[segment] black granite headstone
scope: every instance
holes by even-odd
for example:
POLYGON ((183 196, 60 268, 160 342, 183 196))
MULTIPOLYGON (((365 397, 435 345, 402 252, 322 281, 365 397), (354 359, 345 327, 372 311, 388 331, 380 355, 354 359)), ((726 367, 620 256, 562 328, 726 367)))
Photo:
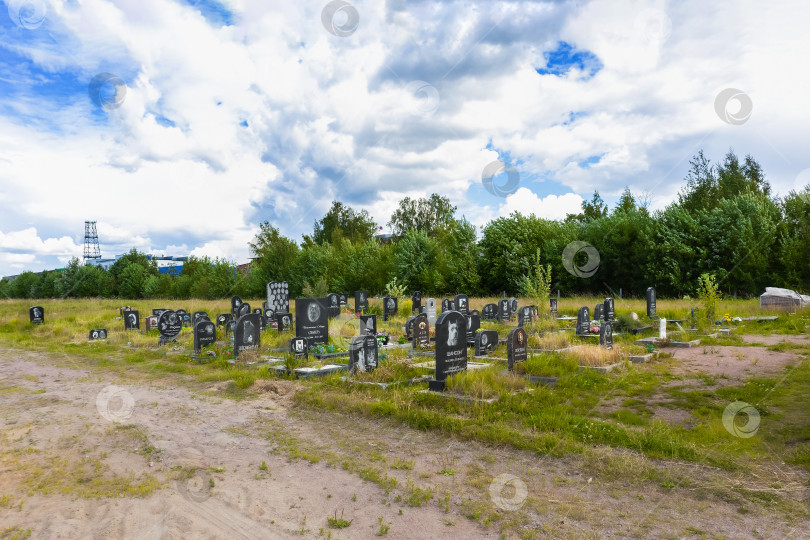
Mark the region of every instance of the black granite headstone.
POLYGON ((361 333, 362 334, 376 335, 376 331, 377 327, 376 322, 376 315, 361 315, 360 317, 361 327, 360 325, 361 333))
POLYGON ((232 319, 230 319, 226 322, 225 327, 225 332, 226 336, 228 336, 234 333, 236 328, 236 321, 232 319))
POLYGON ((325 298, 295 299, 296 315, 295 322, 296 336, 306 337, 310 345, 324 344, 328 344, 328 312, 325 298))
POLYGON ((386 321, 390 318, 397 315, 398 309, 398 300, 396 297, 386 296, 382 298, 383 302, 383 321, 386 321))
POLYGON ((260 331, 264 331, 267 325, 267 320, 264 315, 263 310, 259 308, 253 308, 252 313, 257 315, 259 316, 260 326, 260 331))
POLYGON ((509 299, 510 307, 510 312, 513 314, 517 313, 518 309, 518 300, 513 297, 509 299))
POLYGON ((260 314, 248 313, 239 318, 236 323, 236 327, 234 331, 234 357, 237 358, 240 353, 249 350, 258 350, 260 346, 261 332, 260 314))
POLYGON ((697 321, 695 312, 695 308, 691 308, 690 313, 691 329, 696 329, 696 323, 697 321))
POLYGON ((463 294, 459 294, 454 297, 454 301, 455 309, 465 316, 469 314, 469 299, 467 295, 463 294))
POLYGON ((550 310, 552 314, 552 315, 556 316, 557 310, 557 299, 551 297, 550 302, 550 310))
POLYGON ((228 321, 232 319, 232 317, 230 313, 224 313, 217 315, 216 320, 217 327, 218 326, 224 326, 226 325, 228 321))
POLYGON ((290 353, 296 357, 300 357, 304 359, 304 360, 308 359, 309 344, 307 339, 303 337, 294 337, 289 340, 289 347, 290 353))
POLYGON ((349 305, 348 304, 348 295, 346 294, 339 294, 339 302, 341 307, 349 305))
POLYGON ((199 318, 193 327, 194 337, 194 348, 196 354, 201 354, 201 348, 216 343, 216 328, 215 324, 206 318, 199 318))
POLYGON ((182 321, 175 312, 171 310, 166 310, 159 316, 157 326, 160 333, 159 344, 164 344, 176 339, 182 329, 182 321))
POLYGON ((604 312, 604 320, 611 321, 615 320, 615 309, 614 302, 613 298, 609 297, 604 299, 603 308, 604 312))
POLYGON ((269 282, 266 286, 266 309, 268 309, 275 313, 279 312, 286 313, 290 311, 289 298, 289 287, 288 282, 285 281, 281 282, 269 282))
POLYGON ((163 308, 154 308, 150 311, 152 311, 152 315, 159 317, 164 312, 170 310, 163 308))
POLYGON ((467 370, 467 348, 465 332, 466 326, 466 318, 460 313, 456 311, 448 311, 442 313, 438 319, 436 326, 436 364, 435 379, 429 381, 429 390, 444 391, 446 378, 450 375, 467 370))
POLYGON ((527 336, 525 329, 519 327, 510 331, 510 332, 507 338, 507 354, 508 370, 513 371, 515 363, 524 362, 528 359, 527 336))
POLYGON ((358 290, 354 292, 355 306, 355 313, 360 313, 365 314, 368 309, 368 301, 367 292, 364 290, 358 290))
POLYGON ((466 337, 467 343, 473 343, 475 339, 475 332, 480 329, 480 317, 477 315, 469 314, 465 316, 466 320, 466 337))
POLYGON ((482 320, 493 320, 497 319, 498 308, 497 304, 490 303, 485 305, 484 305, 481 311, 481 316, 482 320))
POLYGON ((237 310, 237 316, 235 316, 236 321, 237 320, 242 317, 246 315, 251 313, 251 308, 250 304, 246 302, 242 302, 239 306, 237 310))
POLYGON ((422 295, 420 291, 415 291, 412 295, 411 299, 412 303, 412 312, 420 312, 422 305, 422 295))
POLYGON ((589 335, 590 327, 590 314, 588 306, 584 306, 579 309, 578 313, 577 322, 576 335, 589 335))
POLYGON ((498 303, 498 321, 503 322, 509 320, 511 317, 511 305, 508 299, 501 299, 498 303))
POLYGON ((337 318, 340 314, 340 295, 336 293, 331 293, 326 296, 328 306, 329 318, 337 318))
POLYGON ((129 310, 123 312, 123 318, 125 326, 125 330, 140 329, 140 324, 139 311, 135 310, 129 310))
POLYGON ((600 345, 607 349, 612 350, 613 348, 613 335, 611 323, 608 321, 604 321, 601 326, 599 336, 600 345))
POLYGON ((647 317, 652 318, 656 317, 656 295, 654 287, 648 287, 646 291, 647 313, 647 317))
POLYGON ((413 318, 413 348, 427 348, 430 344, 430 326, 428 317, 426 313, 422 313, 413 318))
POLYGON ((375 336, 368 335, 364 336, 357 336, 352 339, 349 349, 349 372, 372 372, 378 365, 378 343, 375 336))
POLYGON ((89 334, 89 341, 102 340, 107 340, 107 329, 92 329, 89 334))
POLYGON ((292 330, 293 318, 292 313, 280 312, 275 312, 274 316, 277 325, 278 333, 286 332, 292 330))
POLYGON ((183 327, 191 327, 191 318, 187 311, 183 309, 174 310, 180 320, 183 327))
POLYGON ((528 324, 531 324, 535 311, 534 306, 524 306, 518 309, 518 326, 523 327, 528 324))
POLYGON ((497 348, 499 341, 499 337, 497 331, 493 330, 478 330, 475 335, 475 356, 481 356, 486 355, 489 351, 493 351, 497 348))
POLYGON ((207 312, 203 311, 195 311, 192 315, 192 326, 197 324, 196 323, 200 320, 210 320, 210 318, 207 312))
POLYGON ((239 310, 243 302, 239 296, 233 296, 231 300, 231 314, 233 319, 236 320, 240 317, 239 310))
POLYGON ((603 320, 604 316, 604 305, 605 304, 601 303, 600 304, 596 304, 595 307, 593 314, 593 319, 599 321, 603 320))
POLYGON ((415 316, 411 316, 406 322, 404 326, 405 333, 405 337, 409 340, 412 340, 413 326, 416 317, 415 316))

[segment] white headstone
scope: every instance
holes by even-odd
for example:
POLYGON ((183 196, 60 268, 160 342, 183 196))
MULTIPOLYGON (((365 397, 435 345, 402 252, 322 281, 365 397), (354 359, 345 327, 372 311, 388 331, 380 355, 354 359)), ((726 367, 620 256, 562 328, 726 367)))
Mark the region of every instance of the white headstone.
POLYGON ((425 305, 425 312, 427 313, 429 321, 431 327, 435 326, 437 318, 437 309, 436 300, 433 298, 427 298, 425 305))
POLYGON ((662 317, 659 321, 659 338, 663 340, 666 339, 666 319, 662 317))

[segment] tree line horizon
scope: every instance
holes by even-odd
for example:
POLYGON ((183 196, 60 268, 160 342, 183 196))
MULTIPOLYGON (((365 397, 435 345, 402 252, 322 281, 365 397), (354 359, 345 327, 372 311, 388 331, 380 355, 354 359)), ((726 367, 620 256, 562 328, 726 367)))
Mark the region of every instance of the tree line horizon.
MULTIPOLYGON (((761 295, 767 285, 810 293, 810 185, 781 197, 774 196, 759 163, 748 154, 742 162, 731 149, 720 163, 712 164, 700 150, 693 158, 676 201, 653 214, 627 187, 611 210, 597 192, 581 205, 581 212, 556 221, 516 213, 496 219, 482 227, 479 241, 474 227, 446 197, 433 194, 426 198, 402 198, 388 223, 394 233, 390 243, 374 237, 379 227, 365 210, 357 211, 337 200, 300 243, 283 236, 266 220, 249 246, 254 260, 244 275, 229 260, 189 257, 179 275, 160 274, 155 263, 134 248, 107 269, 81 263, 74 257, 63 271, 24 272, 12 280, 0 280, 0 298, 118 297, 122 298, 213 299, 237 295, 248 298, 263 297, 268 281, 288 281, 291 297, 322 297, 331 292, 350 293, 361 288, 374 295, 395 291, 417 291, 434 296, 462 293, 473 296, 525 295, 530 276, 537 264, 552 265, 551 295, 597 295, 643 297, 648 286, 655 287, 659 297, 679 297, 695 294, 701 274, 713 274, 723 294, 750 297, 761 295), (599 268, 588 278, 575 276, 564 268, 562 257, 564 248, 574 241, 587 242, 599 253, 599 268)), ((581 252, 573 263, 583 265, 587 256, 581 252)))

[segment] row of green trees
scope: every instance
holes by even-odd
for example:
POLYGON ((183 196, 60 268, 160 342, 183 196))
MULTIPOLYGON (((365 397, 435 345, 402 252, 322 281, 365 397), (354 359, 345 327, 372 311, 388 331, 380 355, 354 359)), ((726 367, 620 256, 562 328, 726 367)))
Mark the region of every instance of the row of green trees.
MULTIPOLYGON (((336 202, 300 244, 283 236, 270 222, 264 222, 250 247, 254 260, 249 273, 240 273, 229 261, 190 258, 179 276, 162 275, 146 256, 133 250, 107 270, 72 261, 64 272, 24 273, 13 281, 0 281, 0 295, 20 298, 86 296, 218 298, 236 294, 248 297, 262 297, 267 281, 288 281, 293 297, 366 289, 373 293, 384 293, 393 279, 407 291, 420 290, 432 296, 462 292, 472 295, 528 294, 529 275, 541 264, 551 269, 551 289, 567 295, 584 293, 641 296, 648 286, 655 286, 660 296, 695 294, 701 274, 714 274, 722 292, 744 296, 760 295, 766 286, 780 286, 810 292, 810 186, 781 198, 774 197, 758 163, 749 155, 741 162, 731 150, 720 164, 712 164, 701 152, 696 155, 676 203, 652 214, 646 204, 626 189, 613 209, 609 209, 596 191, 582 206, 582 213, 557 221, 516 214, 489 222, 479 234, 446 198, 435 195, 419 199, 403 198, 388 224, 395 236, 387 242, 374 237, 378 227, 368 214, 336 202), (599 253, 599 266, 592 275, 575 275, 564 268, 562 253, 573 241, 587 242, 599 253)), ((574 258, 574 266, 586 267, 589 255, 583 251, 574 258)))

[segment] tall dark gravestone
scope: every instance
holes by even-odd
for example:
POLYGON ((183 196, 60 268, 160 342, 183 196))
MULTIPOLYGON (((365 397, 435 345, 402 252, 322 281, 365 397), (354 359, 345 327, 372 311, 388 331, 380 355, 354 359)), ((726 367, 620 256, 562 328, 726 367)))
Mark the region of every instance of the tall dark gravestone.
POLYGON ((478 330, 475 335, 475 356, 481 356, 485 355, 494 350, 498 347, 499 337, 497 331, 493 330, 478 330))
POLYGON ((611 321, 615 320, 615 307, 613 298, 608 297, 604 299, 604 320, 611 321))
POLYGON ((507 354, 508 370, 513 372, 515 364, 526 361, 528 357, 527 334, 523 328, 519 327, 510 331, 510 332, 507 338, 507 354))
POLYGON ((291 313, 279 312, 275 312, 274 315, 277 326, 278 334, 292 330, 293 317, 291 313))
POLYGON ((600 345, 605 348, 611 350, 613 349, 613 333, 611 323, 608 321, 604 321, 600 329, 599 337, 600 345))
POLYGON ((285 281, 281 282, 269 282, 266 286, 266 309, 270 310, 274 313, 280 312, 285 313, 290 311, 289 296, 289 287, 288 282, 285 281))
POLYGON ((29 319, 32 324, 43 324, 45 319, 45 315, 44 308, 40 306, 34 306, 29 309, 29 319))
POLYGON ((422 295, 420 291, 415 291, 412 295, 411 299, 412 303, 412 312, 420 312, 422 305, 422 295))
POLYGON ((415 316, 411 316, 406 322, 404 326, 405 333, 405 337, 409 340, 411 340, 413 336, 412 337, 413 329, 413 325, 416 318, 415 316))
POLYGON ((216 328, 215 324, 206 318, 199 318, 193 327, 194 337, 194 349, 196 354, 201 354, 201 350, 202 348, 216 343, 216 328))
POLYGON ((340 295, 336 293, 331 293, 327 295, 327 302, 329 314, 329 318, 337 318, 340 314, 340 295))
POLYGON ((498 318, 500 322, 508 321, 511 317, 511 306, 508 299, 500 299, 498 305, 498 318))
POLYGON ((528 324, 531 324, 534 313, 534 306, 524 306, 518 309, 518 326, 523 327, 528 324))
POLYGON ((454 297, 454 301, 455 309, 465 316, 469 314, 469 299, 467 295, 463 294, 459 294, 454 297))
POLYGON ((429 389, 435 391, 444 391, 446 384, 446 378, 451 375, 466 370, 467 366, 467 346, 465 337, 466 320, 464 316, 456 311, 449 311, 441 314, 436 323, 436 364, 435 379, 429 380, 429 389))
POLYGON ((368 309, 368 301, 367 292, 364 290, 358 290, 354 292, 355 308, 355 313, 360 313, 365 314, 368 309))
POLYGON ((139 311, 135 310, 129 310, 124 312, 123 317, 124 322, 125 326, 125 330, 131 330, 140 328, 140 322, 139 311))
POLYGON ((517 313, 519 305, 518 304, 518 300, 513 297, 509 299, 510 307, 510 311, 512 314, 517 313))
POLYGON ((341 308, 348 305, 348 296, 345 294, 339 294, 339 303, 341 307, 341 308))
POLYGON ((449 299, 443 299, 442 302, 442 313, 453 310, 452 309, 451 302, 449 299))
POLYGON ((294 337, 289 340, 289 346, 290 354, 297 358, 302 358, 307 361, 308 357, 309 344, 307 339, 302 337, 294 337))
POLYGON ((238 315, 234 317, 237 320, 242 317, 246 315, 251 313, 251 308, 250 304, 246 302, 242 302, 239 306, 237 311, 238 315))
POLYGON ((191 327, 191 318, 187 311, 183 309, 175 310, 175 312, 180 319, 183 327, 191 327))
POLYGON ((197 325, 195 324, 201 320, 210 320, 210 318, 207 312, 203 311, 195 311, 192 315, 192 325, 197 325))
POLYGON ((92 329, 89 334, 89 341, 103 340, 107 340, 107 329, 92 329))
POLYGON ((468 314, 465 318, 466 318, 466 337, 467 343, 473 343, 475 339, 475 334, 480 328, 480 316, 472 314, 468 314))
POLYGON ((365 336, 357 336, 352 339, 349 349, 349 372, 370 372, 377 368, 378 362, 378 343, 375 336, 367 335, 365 336))
POLYGON ((691 329, 696 329, 696 323, 697 321, 696 316, 695 309, 693 306, 690 311, 690 315, 691 329))
POLYGON ((497 304, 490 303, 485 305, 484 305, 481 311, 481 318, 484 320, 493 320, 497 319, 498 309, 497 304))
POLYGON ((228 322, 228 321, 232 319, 232 315, 229 313, 224 313, 217 315, 216 320, 216 322, 217 326, 221 326, 225 327, 228 322))
POLYGON ((437 306, 435 298, 427 298, 423 311, 427 314, 430 326, 434 326, 437 320, 437 306))
POLYGON ((427 314, 422 313, 413 318, 413 346, 415 349, 420 348, 427 348, 430 344, 430 326, 427 314))
POLYGON ((295 299, 296 315, 295 324, 297 336, 306 337, 311 345, 324 344, 328 344, 328 313, 325 298, 311 298, 307 299, 295 299))
POLYGON ((159 344, 164 344, 176 339, 182 329, 182 321, 173 310, 167 310, 160 315, 158 319, 157 327, 160 334, 159 340, 159 344))
POLYGON ((231 313, 233 320, 237 320, 239 316, 239 310, 243 302, 239 296, 233 296, 231 300, 231 313))
POLYGON ((647 317, 652 318, 656 317, 656 295, 654 287, 649 287, 646 291, 647 317))
POLYGON ((593 314, 594 321, 595 320, 596 320, 600 321, 604 319, 604 304, 600 303, 601 304, 596 304, 593 314))
POLYGON ((260 315, 253 313, 247 313, 239 318, 236 323, 236 327, 234 331, 234 358, 238 358, 240 353, 250 350, 256 350, 260 349, 261 327, 260 315))
POLYGON ((390 318, 396 315, 398 310, 398 300, 396 297, 386 296, 383 299, 383 321, 386 321, 390 318))
POLYGON ((557 304, 557 299, 551 297, 550 302, 550 311, 554 317, 555 315, 556 317, 558 307, 557 304))
POLYGON ((260 326, 260 331, 264 331, 267 325, 267 321, 261 308, 253 308, 252 313, 257 315, 259 316, 260 326))
POLYGON ((581 336, 585 335, 589 335, 590 325, 590 314, 588 306, 584 306, 579 309, 578 314, 577 321, 576 334, 581 336))
POLYGON ((361 334, 374 335, 376 336, 377 327, 376 322, 376 315, 361 315, 360 317, 361 327, 361 334))

